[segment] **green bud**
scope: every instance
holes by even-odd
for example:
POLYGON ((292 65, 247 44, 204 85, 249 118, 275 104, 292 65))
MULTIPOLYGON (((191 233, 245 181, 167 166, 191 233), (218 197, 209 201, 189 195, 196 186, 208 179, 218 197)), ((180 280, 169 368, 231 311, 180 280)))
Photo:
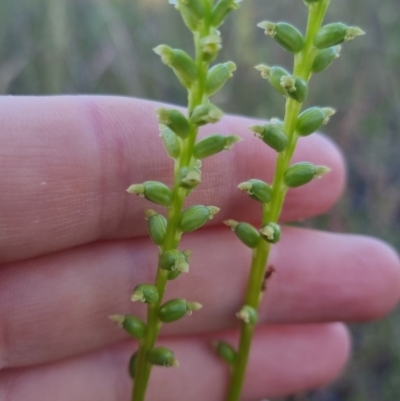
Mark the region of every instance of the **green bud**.
POLYGON ((159 136, 163 139, 164 146, 169 157, 176 159, 179 157, 180 153, 181 147, 179 139, 175 133, 169 128, 163 124, 160 124, 159 129, 160 127, 160 132, 159 136))
POLYGON ((318 51, 313 62, 312 69, 312 73, 317 73, 321 72, 329 67, 333 62, 336 59, 340 56, 341 46, 337 45, 339 46, 334 46, 321 50, 318 51))
POLYGON ((202 21, 204 13, 204 8, 202 0, 178 0, 173 3, 176 3, 176 7, 180 12, 183 19, 186 25, 189 29, 193 31, 197 31, 201 25, 201 21, 202 21))
POLYGON ((288 72, 284 69, 280 67, 271 67, 261 64, 255 67, 257 70, 261 72, 261 74, 262 78, 267 79, 268 79, 271 84, 274 88, 276 90, 280 93, 286 96, 287 94, 285 88, 281 85, 281 81, 283 77, 289 76, 289 72, 288 72))
POLYGON ((208 71, 206 83, 206 92, 207 96, 211 96, 218 92, 227 81, 227 80, 233 76, 233 73, 236 69, 236 64, 230 61, 222 64, 218 64, 214 66, 208 71))
POLYGON ((282 152, 287 148, 288 144, 288 139, 286 135, 282 129, 275 125, 271 124, 266 124, 263 126, 255 125, 248 128, 253 131, 257 137, 259 137, 265 143, 278 152, 282 152))
POLYGON ((210 123, 216 123, 222 118, 223 114, 222 110, 211 104, 205 104, 195 107, 190 117, 191 122, 197 125, 204 125, 210 123))
POLYGON ((270 119, 270 124, 271 124, 278 127, 282 129, 284 128, 284 122, 278 118, 275 117, 270 119))
POLYGON ((271 201, 272 197, 272 190, 271 186, 264 182, 260 180, 256 179, 251 179, 248 181, 242 183, 238 185, 238 189, 248 194, 251 198, 256 200, 262 203, 267 203, 271 201))
POLYGON ((215 59, 218 53, 222 47, 222 43, 221 38, 219 34, 215 34, 202 38, 200 41, 200 46, 202 54, 202 59, 205 61, 210 62, 215 59))
POLYGON ((131 378, 133 379, 135 378, 136 370, 137 352, 135 352, 131 357, 129 363, 129 367, 128 371, 131 378))
POLYGON ((154 285, 148 284, 141 284, 137 286, 136 286, 131 297, 131 301, 135 302, 137 301, 145 303, 156 303, 159 298, 159 294, 158 289, 154 285))
POLYGON ((319 49, 323 49, 337 45, 342 43, 345 41, 349 41, 353 40, 356 36, 363 35, 366 33, 358 27, 349 27, 342 23, 338 22, 339 23, 332 23, 324 26, 319 30, 314 39, 314 45, 319 49))
POLYGON ((288 23, 280 22, 276 24, 266 21, 264 21, 256 25, 265 30, 265 34, 273 38, 286 50, 290 52, 297 53, 301 51, 304 47, 305 42, 303 36, 298 29, 288 23))
POLYGON ((169 301, 162 305, 159 311, 159 317, 162 322, 171 322, 176 321, 180 319, 186 315, 191 315, 193 311, 201 309, 202 305, 196 302, 189 302, 181 298, 173 299, 169 301))
POLYGON ((244 222, 237 222, 233 220, 224 221, 224 224, 231 228, 233 232, 235 232, 236 236, 247 246, 251 248, 255 248, 258 244, 260 236, 259 232, 251 224, 244 222))
POLYGON ((171 206, 172 202, 172 192, 169 187, 164 184, 160 182, 154 181, 147 181, 142 184, 134 184, 130 186, 127 190, 128 193, 138 195, 144 197, 148 200, 160 205, 167 207, 171 206))
POLYGON ((189 258, 190 254, 187 252, 181 252, 176 249, 172 249, 163 252, 160 256, 159 261, 159 267, 164 270, 175 271, 187 273, 189 270, 189 258))
POLYGON ((295 100, 300 103, 303 103, 306 99, 308 95, 308 85, 306 81, 301 78, 293 76, 283 76, 281 79, 281 86, 286 90, 286 94, 291 98, 295 100))
POLYGON ((320 127, 328 122, 330 117, 336 112, 330 108, 326 108, 312 107, 302 112, 299 116, 297 120, 296 127, 296 131, 298 135, 303 136, 307 136, 317 131, 320 127))
POLYGON ((146 326, 144 322, 140 319, 135 316, 129 315, 112 315, 108 318, 116 323, 132 336, 137 339, 141 339, 144 337, 146 330, 146 326))
POLYGON ((151 209, 145 211, 148 227, 150 237, 155 244, 161 246, 164 242, 166 233, 167 225, 167 219, 162 215, 151 209))
POLYGON ((193 83, 197 80, 197 67, 195 62, 187 53, 182 50, 178 49, 173 49, 166 45, 160 45, 153 49, 155 53, 161 57, 162 62, 172 68, 175 74, 183 86, 190 88, 193 83))
POLYGON ((235 10, 239 7, 239 4, 240 0, 219 0, 213 8, 212 13, 211 21, 211 25, 217 28, 218 27, 222 24, 229 12, 235 10))
POLYGON ((231 365, 235 363, 237 355, 237 353, 233 346, 227 342, 222 340, 219 340, 211 343, 212 346, 215 351, 219 357, 226 362, 231 365))
POLYGON ((163 347, 157 347, 152 349, 148 352, 147 359, 148 357, 148 362, 154 365, 161 366, 170 367, 175 366, 179 366, 179 363, 176 359, 174 353, 170 349, 163 347))
POLYGON ((202 226, 210 219, 212 219, 215 214, 219 212, 219 208, 212 206, 206 207, 202 205, 195 205, 190 207, 183 211, 180 218, 178 227, 181 231, 186 232, 191 232, 196 230, 202 226))
POLYGON ((177 269, 173 270, 169 270, 167 273, 167 279, 170 280, 174 280, 182 273, 178 270, 177 269))
POLYGON ((203 159, 210 156, 218 153, 224 150, 230 150, 234 144, 242 140, 239 136, 233 135, 224 137, 226 136, 215 134, 207 137, 203 139, 196 144, 194 148, 194 157, 198 159, 203 159))
POLYGON ((190 126, 189 122, 186 118, 179 110, 159 108, 156 111, 160 124, 162 124, 168 127, 177 135, 183 139, 187 138, 190 132, 190 126))
POLYGON ((241 309, 236 315, 239 320, 241 320, 246 323, 249 324, 253 325, 257 323, 258 319, 258 314, 255 308, 252 307, 247 305, 244 305, 241 309))
POLYGON ((330 172, 330 169, 324 166, 316 166, 308 162, 301 162, 295 164, 291 166, 286 170, 284 178, 286 186, 293 188, 298 187, 304 185, 308 183, 314 179, 319 179, 324 175, 330 172))
POLYGON ((179 183, 180 187, 187 189, 192 189, 196 187, 201 181, 201 171, 199 168, 195 167, 184 167, 179 171, 178 176, 179 183))
POLYGON ((271 222, 266 224, 260 229, 260 233, 263 238, 268 242, 273 244, 277 243, 280 239, 281 235, 281 230, 279 225, 275 223, 271 222))

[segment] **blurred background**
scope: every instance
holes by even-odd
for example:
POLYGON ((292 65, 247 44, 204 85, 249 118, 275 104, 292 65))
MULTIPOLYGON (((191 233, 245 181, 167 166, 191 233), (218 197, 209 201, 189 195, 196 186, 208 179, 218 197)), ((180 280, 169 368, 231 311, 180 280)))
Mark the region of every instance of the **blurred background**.
MULTIPOLYGON (((161 42, 191 51, 191 40, 176 11, 164 0, 1 0, 0 8, 0 93, 7 94, 102 93, 151 98, 185 105, 186 95, 168 68, 162 65, 151 49, 161 42)), ((348 157, 349 185, 341 201, 329 214, 305 223, 310 226, 336 231, 369 234, 382 238, 400 249, 400 72, 400 24, 398 0, 334 0, 327 17, 328 22, 339 20, 363 27, 369 35, 344 46, 341 57, 328 72, 315 77, 311 87, 312 103, 333 106, 339 111, 325 130, 348 157)), ((220 60, 234 60, 238 65, 238 75, 215 98, 215 103, 228 112, 264 117, 281 116, 283 103, 268 86, 261 84, 259 75, 252 67, 259 63, 280 64, 290 68, 290 57, 254 26, 260 20, 288 20, 304 30, 306 9, 300 0, 245 0, 239 12, 232 14, 223 28, 224 47, 220 60)), ((400 309, 381 321, 353 327, 354 358, 341 379, 328 389, 289 397, 285 401, 400 401, 400 309)))

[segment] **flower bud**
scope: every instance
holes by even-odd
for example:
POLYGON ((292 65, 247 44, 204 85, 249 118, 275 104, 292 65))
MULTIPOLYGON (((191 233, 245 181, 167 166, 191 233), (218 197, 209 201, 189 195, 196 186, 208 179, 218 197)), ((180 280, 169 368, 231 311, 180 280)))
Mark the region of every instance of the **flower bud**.
POLYGON ((167 273, 167 279, 170 280, 174 280, 182 273, 178 270, 177 269, 173 270, 169 270, 167 273))
POLYGON ((179 183, 180 187, 187 189, 192 189, 196 187, 201 181, 201 171, 199 168, 195 167, 184 167, 179 171, 178 176, 179 183))
POLYGON ((241 320, 246 323, 249 324, 253 325, 257 323, 258 319, 258 314, 255 308, 252 307, 248 305, 244 305, 241 309, 236 315, 239 320, 241 320))
POLYGON ((248 194, 252 198, 262 203, 267 203, 271 201, 272 197, 272 190, 271 186, 264 182, 260 180, 256 179, 251 179, 248 181, 242 183, 238 185, 238 189, 248 194))
POLYGON ((160 127, 160 133, 159 135, 162 139, 164 146, 169 157, 176 159, 179 157, 180 153, 181 147, 179 139, 175 133, 169 128, 163 124, 160 124, 159 129, 160 127))
POLYGON ((137 352, 135 352, 131 357, 129 363, 129 367, 128 369, 130 377, 133 379, 135 378, 136 370, 137 352))
POLYGON ((174 353, 170 349, 163 347, 157 347, 150 350, 147 355, 148 362, 154 365, 169 367, 175 366, 179 366, 179 362, 176 359, 174 353))
POLYGON ((224 150, 230 150, 234 144, 242 140, 239 136, 234 135, 228 136, 224 136, 219 134, 215 134, 207 137, 198 142, 194 147, 193 153, 195 158, 199 159, 203 159, 218 153, 224 150))
POLYGON ((259 137, 265 143, 278 152, 282 152, 287 148, 288 144, 288 139, 286 135, 282 129, 275 125, 271 124, 266 124, 263 126, 255 125, 248 128, 253 131, 257 137, 259 137))
POLYGON ((216 123, 222 118, 223 114, 222 110, 211 104, 205 104, 195 107, 190 117, 191 122, 197 125, 204 125, 210 123, 216 123))
POLYGON ((202 59, 207 62, 210 62, 215 59, 215 58, 222 47, 222 43, 221 38, 219 34, 215 34, 202 38, 200 41, 200 46, 202 54, 202 59))
POLYGON ((233 76, 233 73, 236 69, 236 64, 230 61, 222 64, 218 64, 214 66, 208 71, 206 83, 206 95, 211 96, 218 92, 227 81, 227 80, 233 76))
POLYGON ((183 86, 190 88, 193 83, 197 80, 197 67, 195 62, 187 53, 182 50, 178 49, 173 49, 166 45, 160 45, 153 49, 155 53, 161 57, 162 62, 172 68, 175 74, 183 86))
POLYGON ((161 246, 164 242, 166 233, 167 225, 167 219, 162 215, 151 209, 145 211, 147 221, 148 229, 150 237, 155 244, 161 246))
POLYGON ((328 48, 321 50, 318 51, 313 62, 312 68, 311 69, 313 73, 317 73, 321 72, 329 67, 333 62, 336 59, 340 56, 341 46, 337 45, 337 46, 328 47, 328 48))
POLYGON ((189 257, 188 253, 178 251, 177 249, 172 249, 162 252, 159 259, 159 267, 164 270, 175 271, 187 273, 189 270, 189 257))
POLYGON ((160 182, 154 181, 147 181, 142 184, 134 184, 130 186, 127 190, 128 193, 137 195, 145 197, 148 200, 160 205, 167 207, 171 206, 172 202, 172 192, 169 187, 164 184, 160 182))
POLYGON ((159 298, 159 294, 158 289, 154 285, 148 284, 141 284, 137 286, 136 286, 131 297, 131 301, 135 302, 137 301, 145 303, 156 303, 159 298))
POLYGON ((184 316, 188 314, 189 315, 194 311, 201 309, 202 305, 196 302, 187 302, 185 299, 179 298, 177 299, 173 299, 169 301, 162 305, 159 311, 159 317, 162 322, 171 322, 176 321, 180 319, 184 316))
POLYGON ((286 91, 284 87, 282 87, 281 82, 282 78, 286 76, 289 76, 289 72, 288 72, 284 69, 280 67, 271 67, 261 64, 255 67, 257 70, 261 72, 261 74, 262 78, 267 79, 268 79, 271 84, 274 88, 276 90, 280 93, 286 96, 286 91))
POLYGON ((366 33, 358 27, 349 27, 342 23, 338 22, 336 23, 332 23, 324 26, 319 30, 314 39, 314 45, 319 49, 323 49, 337 45, 345 41, 349 41, 353 40, 356 36, 363 35, 366 33))
POLYGON ((260 236, 259 232, 251 224, 244 222, 237 222, 233 220, 224 221, 224 224, 231 228, 233 232, 235 232, 236 236, 247 246, 251 248, 255 248, 258 244, 260 236))
POLYGON ((288 168, 285 173, 284 177, 285 183, 288 187, 293 188, 298 187, 304 185, 308 183, 314 179, 318 179, 322 177, 322 175, 329 173, 330 169, 324 166, 316 166, 308 162, 301 162, 293 165, 288 168))
POLYGON ((242 0, 219 0, 213 8, 212 10, 211 25, 217 28, 221 25, 230 11, 235 10, 239 7, 238 3, 242 0))
POLYGON ((180 218, 178 227, 181 231, 186 232, 191 232, 196 230, 202 226, 210 219, 212 219, 215 214, 219 212, 219 208, 212 206, 206 207, 202 205, 195 205, 190 207, 183 211, 180 218))
POLYGON ((277 243, 280 239, 281 235, 281 230, 279 225, 275 223, 271 222, 266 224, 260 229, 260 233, 263 238, 268 242, 273 244, 277 243))
POLYGON ((112 315, 108 318, 116 323, 132 336, 137 339, 141 339, 144 337, 146 330, 146 326, 144 322, 140 319, 135 316, 129 315, 112 315))
POLYGON ((186 139, 190 132, 190 126, 189 122, 186 118, 179 110, 159 108, 156 111, 160 124, 162 124, 168 127, 177 135, 182 139, 186 139))
POLYGON ((204 8, 202 0, 178 0, 173 3, 176 4, 176 8, 180 11, 182 17, 186 25, 189 29, 193 31, 197 31, 201 24, 203 17, 204 12, 204 8))
POLYGON ((333 109, 329 108, 312 107, 302 112, 299 116, 297 120, 296 127, 296 131, 298 135, 303 136, 307 136, 317 131, 320 127, 328 122, 330 117, 336 112, 333 109))
POLYGON ((304 47, 305 42, 303 36, 298 29, 288 23, 280 22, 276 24, 266 21, 264 21, 256 25, 265 30, 265 34, 273 38, 286 50, 290 52, 297 53, 301 51, 304 47))
POLYGON ((295 100, 300 103, 303 103, 306 99, 308 95, 308 85, 306 81, 301 78, 293 76, 282 76, 281 81, 281 86, 286 90, 286 94, 291 98, 295 100))
POLYGON ((213 348, 219 357, 229 364, 234 364, 237 356, 237 353, 233 346, 227 342, 222 340, 217 340, 219 341, 215 341, 211 344, 213 348))

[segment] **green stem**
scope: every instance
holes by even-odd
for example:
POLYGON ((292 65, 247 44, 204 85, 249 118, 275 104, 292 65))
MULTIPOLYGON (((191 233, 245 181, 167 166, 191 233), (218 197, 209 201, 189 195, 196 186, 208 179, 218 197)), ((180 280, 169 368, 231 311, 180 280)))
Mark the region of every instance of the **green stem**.
MULTIPOLYGON (((263 205, 262 212, 262 224, 272 222, 276 223, 279 219, 286 195, 287 189, 284 183, 284 174, 290 164, 298 140, 295 130, 296 121, 303 105, 288 97, 285 107, 284 130, 289 139, 289 144, 286 150, 280 153, 277 159, 272 187, 273 193, 272 200, 269 205, 263 205)), ((315 3, 309 7, 308 21, 304 49, 295 58, 293 74, 309 81, 311 74, 311 68, 316 51, 313 45, 314 38, 321 26, 330 1, 324 0, 319 3, 315 3)), ((241 321, 240 336, 237 357, 233 366, 226 401, 239 401, 242 390, 251 344, 255 326, 241 321)), ((262 298, 262 287, 271 246, 261 238, 253 253, 252 260, 245 298, 245 304, 257 309, 262 298)))
MULTIPOLYGON (((168 272, 158 268, 155 283, 159 293, 159 301, 148 305, 147 316, 147 328, 145 336, 140 343, 137 360, 135 377, 132 397, 132 401, 144 401, 151 372, 152 366, 147 360, 147 354, 155 346, 162 324, 158 316, 158 312, 163 302, 163 297, 166 289, 168 278, 168 272)), ((180 241, 180 237, 178 227, 179 220, 187 194, 186 190, 181 188, 178 181, 177 173, 184 167, 190 166, 192 162, 193 149, 195 144, 198 131, 198 127, 193 124, 188 138, 182 142, 182 151, 177 163, 175 171, 172 206, 168 209, 167 218, 167 230, 164 244, 161 248, 160 254, 164 251, 177 248, 180 241)), ((205 91, 205 82, 209 64, 202 60, 200 44, 202 37, 208 35, 208 27, 205 32, 196 34, 195 39, 196 61, 199 73, 197 81, 188 91, 188 115, 197 106, 203 103, 205 91)))

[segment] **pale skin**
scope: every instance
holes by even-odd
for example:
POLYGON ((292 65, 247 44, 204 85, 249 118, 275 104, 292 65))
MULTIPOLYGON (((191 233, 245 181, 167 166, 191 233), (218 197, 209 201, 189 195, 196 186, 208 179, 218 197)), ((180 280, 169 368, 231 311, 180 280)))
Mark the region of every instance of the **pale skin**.
MULTIPOLYGON (((116 313, 144 314, 145 306, 128 301, 134 285, 154 280, 157 248, 148 240, 143 212, 153 204, 124 192, 129 185, 147 180, 159 180, 170 184, 172 163, 166 156, 157 133, 157 123, 153 111, 157 104, 147 101, 113 97, 71 97, 38 98, 4 97, 0 99, 0 353, 0 401, 126 401, 130 399, 131 382, 126 372, 128 361, 137 344, 107 319, 108 315, 116 313)), ((389 246, 376 239, 357 235, 327 233, 296 228, 284 228, 282 240, 274 249, 271 259, 276 271, 269 282, 260 312, 261 323, 256 334, 242 401, 252 401, 284 395, 324 385, 338 376, 350 356, 350 339, 343 322, 365 321, 381 317, 395 306, 400 296, 400 270, 398 256, 389 246)), ((221 123, 205 128, 202 133, 238 134, 245 139, 232 150, 206 160, 203 166, 203 183, 189 198, 190 202, 218 206, 222 210, 206 227, 184 238, 181 248, 193 250, 190 273, 169 284, 166 299, 181 297, 204 304, 203 309, 177 323, 165 324, 161 343, 174 349, 181 368, 154 368, 147 401, 221 401, 226 383, 226 367, 210 351, 209 340, 223 338, 234 342, 236 337, 234 312, 239 309, 245 288, 250 252, 221 222, 229 218, 258 223, 259 206, 236 189, 237 184, 251 178, 271 179, 274 154, 246 129, 254 120, 238 117, 226 117, 221 123)), ((309 161, 331 167, 333 171, 321 180, 289 192, 283 215, 283 222, 314 216, 328 210, 341 195, 345 179, 343 158, 332 142, 318 134, 300 141, 294 161, 309 161)))

